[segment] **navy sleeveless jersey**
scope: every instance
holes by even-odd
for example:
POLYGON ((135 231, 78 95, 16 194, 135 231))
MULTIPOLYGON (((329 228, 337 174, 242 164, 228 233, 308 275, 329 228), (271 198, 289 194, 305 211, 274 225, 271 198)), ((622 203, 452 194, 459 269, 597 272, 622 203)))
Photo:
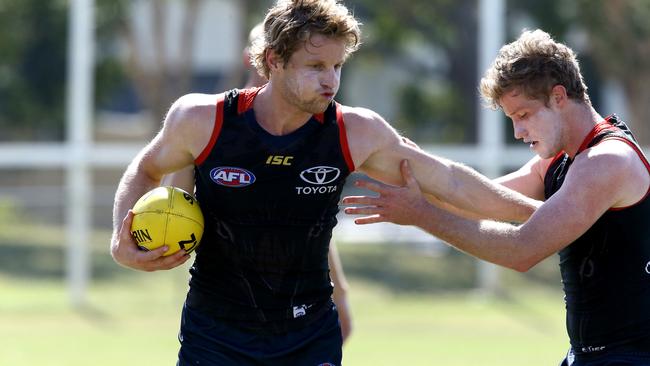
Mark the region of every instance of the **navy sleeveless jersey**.
MULTIPOLYGON (((644 198, 630 207, 611 209, 601 216, 587 232, 559 252, 561 273, 565 296, 567 315, 567 330, 575 354, 584 354, 623 347, 635 351, 650 351, 646 349, 650 335, 650 187, 644 198)), ((605 139, 620 139, 634 148, 650 172, 650 166, 627 126, 614 115, 597 125, 585 139, 577 154, 605 139)), ((546 199, 559 190, 572 161, 567 154, 561 153, 553 161, 545 175, 545 193, 546 199)))
POLYGON ((286 136, 272 136, 257 123, 252 105, 259 88, 233 90, 220 95, 215 107, 217 111, 215 125, 209 144, 195 162, 196 194, 205 218, 205 231, 192 268, 188 303, 216 317, 232 320, 243 326, 259 329, 275 329, 279 331, 304 326, 331 308, 332 285, 329 277, 328 252, 332 230, 337 222, 338 204, 346 178, 354 168, 349 152, 340 105, 332 101, 324 113, 314 116, 304 125, 286 136))

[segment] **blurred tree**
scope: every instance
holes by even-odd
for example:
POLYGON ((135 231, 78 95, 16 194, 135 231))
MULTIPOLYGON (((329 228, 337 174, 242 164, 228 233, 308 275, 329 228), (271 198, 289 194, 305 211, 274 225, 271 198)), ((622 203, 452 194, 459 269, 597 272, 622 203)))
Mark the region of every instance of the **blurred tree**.
POLYGON ((433 142, 459 143, 472 142, 476 140, 476 112, 475 103, 477 96, 476 80, 477 76, 477 21, 477 0, 411 0, 405 3, 388 0, 357 0, 348 2, 357 16, 364 21, 365 44, 355 62, 363 62, 363 58, 372 57, 393 61, 409 72, 409 79, 396 96, 399 101, 399 112, 395 119, 396 127, 417 140, 428 143, 433 142))
POLYGON ((192 74, 192 56, 194 52, 195 25, 200 7, 203 0, 188 0, 177 3, 183 7, 183 15, 181 27, 181 33, 178 39, 180 59, 176 62, 172 62, 167 51, 169 47, 166 23, 168 19, 169 1, 151 0, 143 3, 150 13, 151 27, 147 32, 151 37, 151 42, 138 38, 134 22, 131 16, 131 8, 126 8, 119 20, 120 31, 127 44, 128 54, 126 64, 126 69, 136 91, 138 97, 144 108, 150 111, 155 121, 151 121, 151 134, 158 132, 160 119, 164 117, 171 103, 181 94, 189 92, 192 74), (148 50, 152 50, 152 55, 145 54, 148 50))
MULTIPOLYGON (((598 68, 606 77, 618 79, 622 82, 626 95, 630 113, 629 122, 634 132, 641 143, 646 146, 650 144, 650 124, 648 120, 650 113, 650 1, 644 0, 578 0, 579 8, 578 19, 580 23, 588 32, 590 50, 594 56, 594 60, 598 68)), ((603 111, 607 113, 616 111, 603 111)))
MULTIPOLYGON (((194 44, 197 19, 205 0, 191 0, 175 1, 176 5, 181 6, 183 17, 180 36, 178 38, 181 60, 171 61, 167 51, 169 38, 165 31, 170 29, 164 26, 168 20, 170 0, 150 0, 144 2, 150 13, 151 27, 148 31, 154 41, 145 45, 143 40, 138 39, 134 22, 129 17, 129 11, 125 12, 120 22, 121 34, 127 42, 128 54, 126 68, 143 108, 151 112, 152 117, 151 134, 157 132, 161 118, 164 117, 171 103, 181 95, 190 92, 192 85, 194 44), (153 49, 153 60, 144 54, 147 47, 153 49)), ((241 44, 245 44, 248 33, 254 24, 262 20, 263 13, 271 2, 267 0, 238 0, 241 13, 245 15, 244 22, 239 23, 241 44)), ((213 89, 219 91, 239 86, 243 83, 245 71, 243 65, 237 64, 232 70, 217 82, 213 89)))
MULTIPOLYGON (((43 1, 37 0, 0 0, 0 83, 0 141, 30 140, 61 140, 64 135, 65 88, 67 60, 68 1, 60 0, 43 1)), ((107 82, 97 83, 96 96, 101 99, 110 92, 120 78, 120 69, 115 60, 108 57, 99 57, 96 66, 96 78, 107 82)), ((107 35, 113 33, 115 28, 115 18, 109 12, 97 21, 98 42, 108 41, 107 35)), ((110 8, 115 0, 96 0, 98 8, 110 8)))

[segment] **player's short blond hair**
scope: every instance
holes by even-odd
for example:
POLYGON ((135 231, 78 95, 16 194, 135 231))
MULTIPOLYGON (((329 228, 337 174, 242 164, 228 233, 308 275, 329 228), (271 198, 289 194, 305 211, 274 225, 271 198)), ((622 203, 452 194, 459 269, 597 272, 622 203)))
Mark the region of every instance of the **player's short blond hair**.
POLYGON ((346 58, 359 48, 361 35, 360 24, 344 5, 335 0, 280 0, 268 11, 263 24, 263 36, 256 39, 251 46, 250 51, 251 62, 262 76, 269 78, 270 70, 266 63, 265 56, 267 50, 271 50, 280 56, 286 65, 292 54, 315 34, 319 34, 338 39, 344 39, 346 43, 346 58))
POLYGON ((495 109, 500 108, 500 99, 508 92, 515 89, 520 89, 528 98, 541 100, 548 106, 551 89, 556 85, 562 85, 566 90, 569 98, 591 104, 575 53, 569 47, 553 40, 549 34, 541 30, 534 31, 524 31, 517 40, 502 47, 493 63, 480 82, 480 91, 483 99, 487 105, 495 109))

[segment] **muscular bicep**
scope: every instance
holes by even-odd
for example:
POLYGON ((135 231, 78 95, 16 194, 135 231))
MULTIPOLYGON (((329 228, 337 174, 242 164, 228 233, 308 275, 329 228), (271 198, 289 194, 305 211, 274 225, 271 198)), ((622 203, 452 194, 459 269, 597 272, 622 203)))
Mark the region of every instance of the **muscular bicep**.
POLYGON ((374 112, 361 108, 348 108, 344 109, 344 115, 351 154, 358 171, 362 172, 372 178, 388 184, 397 185, 404 184, 399 167, 402 160, 407 159, 410 163, 417 180, 422 185, 425 192, 434 193, 423 184, 437 175, 441 177, 445 166, 442 159, 434 159, 416 146, 404 139, 382 118, 374 112))
POLYGON ((543 160, 536 156, 529 161, 523 166, 516 171, 495 179, 494 181, 506 187, 536 200, 544 200, 544 176, 549 165, 551 159, 545 159, 543 160))
POLYGON ((175 128, 166 123, 162 130, 158 134, 144 149, 141 153, 138 162, 137 160, 139 170, 141 171, 153 180, 160 180, 165 175, 173 172, 192 164, 194 158, 180 139, 171 137, 175 135, 175 128))
POLYGON ((369 176, 382 182, 394 185, 404 185, 399 166, 402 160, 408 160, 414 175, 424 192, 432 194, 441 194, 439 189, 432 189, 432 185, 428 184, 433 179, 438 179, 438 183, 445 179, 445 171, 447 168, 442 159, 435 159, 424 152, 404 143, 398 136, 392 143, 385 145, 373 153, 359 169, 369 176))
POLYGON ((370 113, 366 116, 359 114, 353 115, 349 128, 347 128, 352 156, 358 169, 373 178, 389 184, 404 185, 399 166, 402 160, 408 160, 414 176, 423 192, 433 195, 461 209, 476 213, 482 217, 521 222, 527 219, 537 206, 539 202, 496 183, 467 166, 430 154, 406 144, 396 132, 382 119, 370 113))
POLYGON ((171 173, 192 165, 195 159, 206 145, 213 127, 214 113, 214 96, 201 94, 190 94, 180 98, 171 107, 164 121, 162 129, 144 150, 140 158, 141 169, 148 175, 160 179, 163 175, 171 173))

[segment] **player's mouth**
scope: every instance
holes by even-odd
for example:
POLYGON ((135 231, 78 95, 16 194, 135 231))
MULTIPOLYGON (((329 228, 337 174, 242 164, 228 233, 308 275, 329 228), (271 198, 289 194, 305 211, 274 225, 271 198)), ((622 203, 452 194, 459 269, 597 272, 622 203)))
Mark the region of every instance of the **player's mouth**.
POLYGON ((532 150, 538 143, 538 141, 525 141, 523 142, 529 144, 529 146, 532 150))

